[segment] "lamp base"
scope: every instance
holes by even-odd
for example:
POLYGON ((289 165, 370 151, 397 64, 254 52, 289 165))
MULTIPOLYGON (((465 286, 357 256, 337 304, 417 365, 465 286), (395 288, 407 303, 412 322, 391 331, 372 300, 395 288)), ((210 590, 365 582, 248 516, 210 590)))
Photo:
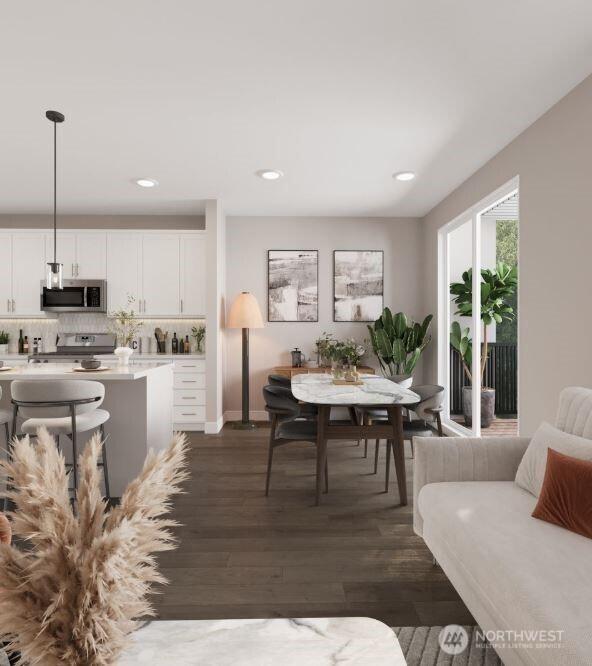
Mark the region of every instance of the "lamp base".
POLYGON ((253 430, 258 427, 256 423, 252 421, 235 421, 230 424, 231 428, 237 430, 253 430))

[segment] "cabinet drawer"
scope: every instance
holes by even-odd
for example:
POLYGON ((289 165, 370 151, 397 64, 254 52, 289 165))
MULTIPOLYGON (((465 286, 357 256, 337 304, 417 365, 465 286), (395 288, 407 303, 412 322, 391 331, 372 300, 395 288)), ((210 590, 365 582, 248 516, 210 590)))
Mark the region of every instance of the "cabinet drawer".
POLYGON ((205 405, 205 389, 198 390, 186 389, 178 389, 174 391, 174 406, 201 406, 205 405))
POLYGON ((189 359, 184 360, 174 360, 174 373, 205 373, 205 360, 189 359))
POLYGON ((173 419, 174 423, 205 422, 205 406, 174 406, 173 419))
POLYGON ((185 373, 175 373, 173 376, 173 387, 176 389, 205 389, 205 374, 185 373))

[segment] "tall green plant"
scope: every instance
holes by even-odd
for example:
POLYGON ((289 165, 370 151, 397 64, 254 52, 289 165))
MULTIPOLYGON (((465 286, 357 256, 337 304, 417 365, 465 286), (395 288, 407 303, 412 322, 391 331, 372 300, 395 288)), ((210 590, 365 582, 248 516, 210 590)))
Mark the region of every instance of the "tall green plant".
POLYGON ((412 374, 425 347, 429 344, 431 337, 428 333, 433 315, 428 315, 421 324, 408 319, 404 313, 400 312, 393 315, 389 308, 384 308, 382 315, 376 321, 373 326, 367 325, 373 350, 379 361, 383 374, 387 375, 406 374, 412 374))
MULTIPOLYGON (((488 326, 494 323, 498 324, 505 320, 510 320, 514 318, 514 311, 508 301, 516 292, 518 281, 517 267, 509 265, 498 261, 495 270, 481 269, 480 297, 481 305, 480 318, 483 326, 481 359, 480 360, 480 374, 482 383, 489 351, 488 346, 488 326)), ((456 315, 471 317, 473 313, 472 302, 473 291, 472 284, 472 268, 462 273, 462 281, 450 284, 450 292, 454 297, 453 301, 457 306, 456 315)), ((472 355, 472 341, 469 335, 469 328, 462 330, 458 322, 453 322, 451 326, 450 339, 452 345, 460 354, 467 377, 472 381, 471 365, 472 355)))

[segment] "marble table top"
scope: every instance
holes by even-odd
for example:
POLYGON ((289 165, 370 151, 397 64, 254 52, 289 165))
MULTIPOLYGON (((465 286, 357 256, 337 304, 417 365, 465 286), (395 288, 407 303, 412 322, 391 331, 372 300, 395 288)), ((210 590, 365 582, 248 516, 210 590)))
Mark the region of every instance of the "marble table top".
POLYGON ((408 389, 403 388, 398 384, 378 375, 362 375, 361 380, 365 383, 361 386, 334 385, 330 374, 318 374, 298 374, 292 378, 291 387, 293 395, 300 401, 314 404, 337 405, 362 405, 413 404, 420 401, 420 396, 408 389))
POLYGON ((379 621, 368 618, 336 618, 290 619, 272 619, 155 621, 133 633, 133 643, 117 662, 117 666, 137 666, 145 664, 152 666, 294 666, 317 666, 335 664, 342 666, 405 666, 406 663, 394 631, 379 621))

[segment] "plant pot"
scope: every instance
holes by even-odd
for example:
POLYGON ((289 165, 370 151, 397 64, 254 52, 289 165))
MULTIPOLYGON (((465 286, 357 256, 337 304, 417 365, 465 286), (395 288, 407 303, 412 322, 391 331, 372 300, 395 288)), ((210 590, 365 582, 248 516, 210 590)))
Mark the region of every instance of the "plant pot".
POLYGON ((413 383, 413 376, 409 374, 397 374, 388 376, 386 378, 396 383, 402 387, 400 388, 407 388, 407 389, 411 387, 413 383))
POLYGON ((8 353, 8 344, 0 344, 0 354, 4 355, 8 353))
POLYGON ((130 357, 133 353, 132 349, 128 347, 118 347, 113 351, 118 360, 118 364, 121 366, 128 366, 130 357))
MULTIPOLYGON (((489 388, 481 388, 481 428, 488 428, 493 420, 495 413, 495 389, 489 388)), ((472 427, 472 387, 463 387, 462 392, 463 413, 466 427, 472 427)))

